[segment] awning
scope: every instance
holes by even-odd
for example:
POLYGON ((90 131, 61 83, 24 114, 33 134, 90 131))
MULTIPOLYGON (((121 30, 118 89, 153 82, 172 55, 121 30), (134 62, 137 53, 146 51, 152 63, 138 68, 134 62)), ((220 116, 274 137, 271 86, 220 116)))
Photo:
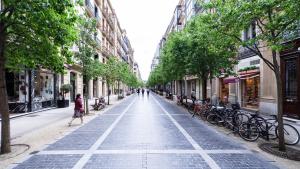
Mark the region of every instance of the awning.
POLYGON ((229 77, 224 79, 223 78, 223 82, 226 84, 231 83, 235 83, 239 82, 239 78, 237 77, 229 77))
POLYGON ((241 76, 238 78, 243 79, 253 78, 258 76, 261 74, 258 72, 254 72, 252 73, 251 73, 240 75, 241 76))

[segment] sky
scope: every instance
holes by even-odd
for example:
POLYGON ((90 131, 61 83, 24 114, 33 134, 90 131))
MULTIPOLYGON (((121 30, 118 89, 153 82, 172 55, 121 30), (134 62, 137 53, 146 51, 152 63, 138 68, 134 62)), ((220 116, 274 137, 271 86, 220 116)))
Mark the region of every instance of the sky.
POLYGON ((159 42, 166 30, 168 25, 170 22, 174 11, 177 4, 180 0, 111 0, 112 5, 115 10, 117 16, 121 25, 122 29, 125 29, 128 37, 134 50, 134 56, 136 61, 138 62, 141 74, 143 80, 147 80, 148 76, 149 76, 151 63, 157 46, 159 42))

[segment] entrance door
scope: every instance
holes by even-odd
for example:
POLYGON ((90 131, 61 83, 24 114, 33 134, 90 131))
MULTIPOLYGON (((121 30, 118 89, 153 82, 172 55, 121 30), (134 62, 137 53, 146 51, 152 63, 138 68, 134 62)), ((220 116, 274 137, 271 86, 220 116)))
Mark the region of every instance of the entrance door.
POLYGON ((300 101, 300 58, 297 54, 293 56, 285 57, 282 62, 282 67, 283 87, 283 96, 284 94, 283 103, 283 107, 284 113, 288 116, 294 117, 300 119, 300 108, 299 110, 300 101))

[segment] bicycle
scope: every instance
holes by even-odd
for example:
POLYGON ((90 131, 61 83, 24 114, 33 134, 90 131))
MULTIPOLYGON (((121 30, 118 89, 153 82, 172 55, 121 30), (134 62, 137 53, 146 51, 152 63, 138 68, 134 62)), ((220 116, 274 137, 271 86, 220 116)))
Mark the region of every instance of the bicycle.
POLYGON ((23 103, 25 104, 20 104, 11 110, 9 111, 12 113, 24 113, 28 111, 27 102, 23 103))
MULTIPOLYGON (((246 122, 243 122, 239 127, 239 134, 244 140, 254 142, 252 141, 256 141, 259 137, 265 138, 267 140, 272 139, 270 140, 274 140, 278 138, 278 119, 276 115, 272 115, 270 116, 274 118, 272 119, 263 119, 265 118, 259 116, 257 111, 255 114, 251 114, 251 118, 246 122)), ((285 139, 285 144, 288 145, 295 145, 299 143, 300 136, 298 130, 293 126, 289 124, 283 124, 284 135, 285 139)))

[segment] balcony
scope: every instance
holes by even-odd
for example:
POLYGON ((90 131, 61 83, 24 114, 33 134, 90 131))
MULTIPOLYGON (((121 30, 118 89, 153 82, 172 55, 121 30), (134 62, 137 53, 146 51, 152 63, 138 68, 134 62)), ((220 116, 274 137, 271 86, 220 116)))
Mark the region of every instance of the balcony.
POLYGON ((112 32, 111 31, 108 35, 107 33, 107 37, 108 41, 112 44, 110 45, 113 45, 115 44, 114 40, 115 40, 114 36, 112 32))
POLYGON ((114 29, 114 18, 113 20, 114 16, 113 14, 109 14, 107 20, 112 29, 114 29))
POLYGON ((123 54, 122 50, 121 52, 121 47, 119 45, 117 48, 117 52, 119 56, 122 56, 123 54))
POLYGON ((85 0, 85 4, 87 11, 90 16, 94 16, 94 9, 92 3, 91 4, 90 0, 85 0))
POLYGON ((110 53, 106 46, 102 45, 101 50, 102 54, 107 57, 111 54, 110 53))
POLYGON ((95 17, 97 22, 97 26, 100 27, 101 25, 101 17, 98 11, 96 14, 95 12, 95 17))
POLYGON ((238 59, 240 60, 248 58, 256 55, 256 54, 247 48, 245 47, 240 47, 238 55, 238 59))
POLYGON ((115 52, 114 48, 111 48, 110 51, 110 56, 114 56, 115 54, 115 52))
POLYGON ((203 8, 197 1, 194 5, 194 10, 196 14, 201 13, 203 12, 203 8))
POLYGON ((103 7, 102 14, 103 12, 103 16, 107 18, 109 15, 108 11, 108 7, 103 7))
POLYGON ((101 29, 102 34, 106 37, 108 36, 108 31, 106 27, 102 26, 101 29))
POLYGON ((177 8, 178 12, 177 13, 177 25, 183 25, 185 19, 185 15, 184 6, 180 5, 178 5, 177 8))
POLYGON ((94 38, 94 39, 96 43, 98 49, 101 49, 101 40, 97 37, 94 38))

